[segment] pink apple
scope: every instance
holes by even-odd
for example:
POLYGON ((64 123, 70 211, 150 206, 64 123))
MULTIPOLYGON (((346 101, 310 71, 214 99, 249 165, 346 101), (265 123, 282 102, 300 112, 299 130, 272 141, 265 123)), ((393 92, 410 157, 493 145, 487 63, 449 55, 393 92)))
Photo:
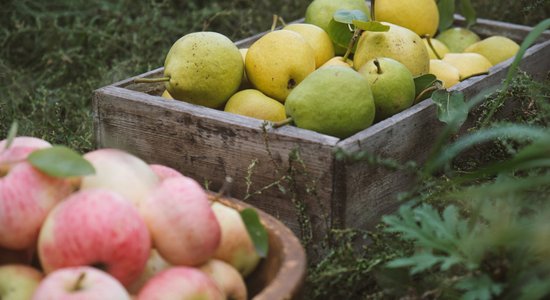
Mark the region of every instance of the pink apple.
POLYGON ((17 163, 25 160, 29 154, 35 150, 53 146, 48 142, 39 138, 24 136, 15 137, 9 147, 6 150, 7 139, 0 141, 0 175, 8 172, 11 167, 17 163))
POLYGON ((182 177, 185 176, 178 171, 170 167, 164 165, 158 164, 150 164, 150 166, 154 173, 162 180, 169 178, 176 177, 182 177))
POLYGON ((71 267, 59 269, 47 275, 38 286, 33 295, 32 300, 129 300, 131 297, 119 281, 107 273, 92 267, 83 266, 71 267))
POLYGON ((231 265, 221 260, 215 259, 211 259, 199 268, 214 280, 225 295, 226 299, 239 300, 247 300, 247 288, 244 280, 241 274, 231 265))
POLYGON ((214 253, 219 245, 220 237, 220 227, 211 208, 205 191, 196 181, 187 177, 175 177, 164 180, 141 205, 141 213, 151 232, 154 247, 165 260, 174 265, 180 265, 197 266, 207 261, 214 253))
POLYGON ((178 300, 207 299, 212 300, 225 299, 224 295, 213 280, 203 272, 198 269, 192 267, 178 266, 162 271, 148 281, 137 296, 137 300, 178 300))
POLYGON ((151 249, 150 255, 144 270, 141 274, 139 278, 132 283, 127 289, 132 294, 139 292, 139 291, 147 281, 158 273, 173 266, 163 259, 155 249, 151 249))
POLYGON ((89 152, 84 154, 84 158, 90 162, 94 167, 97 172, 93 175, 83 177, 81 183, 81 189, 103 188, 118 192, 138 206, 140 202, 150 194, 151 190, 157 186, 159 182, 159 178, 149 166, 149 165, 139 158, 129 153, 122 150, 105 148, 89 152))
POLYGON ((138 278, 143 271, 151 249, 151 238, 146 225, 136 209, 131 202, 118 193, 103 189, 88 189, 73 194, 54 208, 48 216, 40 232, 38 243, 38 252, 42 267, 48 273, 60 268, 75 266, 88 265, 94 266, 104 270, 116 278, 124 285, 128 285, 138 278))
POLYGON ((0 266, 0 299, 6 300, 11 299, 15 300, 18 299, 30 299, 30 298, 44 275, 36 269, 26 265, 16 264, 11 264, 9 265, 0 266))
POLYGON ((36 169, 27 162, 21 162, 14 165, 10 170, 6 176, 0 178, 0 247, 4 247, 10 249, 26 249, 35 246, 40 228, 49 211, 59 202, 73 192, 73 187, 69 180, 56 178, 47 175, 36 169))
POLYGON ((20 250, 13 250, 5 248, 0 248, 0 265, 17 264, 22 264, 29 265, 32 260, 34 252, 34 247, 26 249, 20 250))
POLYGON ((260 260, 252 241, 238 211, 216 201, 212 206, 212 208, 221 228, 221 242, 213 257, 222 260, 230 264, 234 267, 245 277, 255 269, 260 260))

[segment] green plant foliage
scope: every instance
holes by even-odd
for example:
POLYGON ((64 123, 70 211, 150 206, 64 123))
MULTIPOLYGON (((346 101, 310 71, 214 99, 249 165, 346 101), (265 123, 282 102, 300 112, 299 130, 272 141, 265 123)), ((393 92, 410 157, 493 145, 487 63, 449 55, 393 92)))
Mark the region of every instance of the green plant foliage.
POLYGON ((269 245, 268 234, 264 226, 260 221, 258 214, 256 210, 252 208, 246 208, 239 212, 248 232, 255 247, 256 251, 260 257, 264 258, 268 255, 269 245))
POLYGON ((67 178, 71 177, 91 175, 95 173, 95 170, 92 164, 82 157, 80 154, 69 148, 64 146, 55 146, 47 148, 41 149, 32 152, 27 158, 30 164, 36 168, 49 175, 55 177, 67 178))

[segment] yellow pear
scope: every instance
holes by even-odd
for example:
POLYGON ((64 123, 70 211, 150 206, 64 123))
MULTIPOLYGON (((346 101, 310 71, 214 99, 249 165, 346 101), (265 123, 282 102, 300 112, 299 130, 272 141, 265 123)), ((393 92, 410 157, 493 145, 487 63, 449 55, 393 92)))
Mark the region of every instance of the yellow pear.
POLYGON ((250 46, 246 55, 245 68, 248 79, 252 85, 266 95, 279 101, 284 102, 290 91, 304 79, 308 75, 315 70, 315 55, 312 49, 303 37, 299 34, 293 31, 283 29, 270 32, 266 34, 256 41, 250 46))
POLYGON ((466 28, 462 27, 454 27, 447 29, 437 35, 436 38, 447 46, 450 51, 454 53, 459 53, 463 52, 465 48, 474 43, 480 40, 480 37, 474 32, 466 28))
POLYGON ((302 23, 296 23, 285 26, 283 29, 294 31, 300 34, 306 41, 310 45, 314 52, 315 56, 316 64, 316 68, 321 66, 335 55, 334 51, 334 47, 332 41, 329 36, 327 32, 318 26, 312 24, 302 23))
POLYGON ((474 75, 481 74, 487 72, 492 66, 491 62, 483 56, 477 53, 448 53, 443 57, 442 61, 446 62, 452 65, 458 69, 460 76, 460 80, 463 80, 474 75))
POLYGON ((265 95, 259 91, 254 89, 245 89, 234 94, 227 102, 224 111, 268 121, 277 122, 286 119, 285 109, 282 103, 265 95))
POLYGON ((430 59, 430 71, 429 73, 434 75, 443 83, 443 87, 447 89, 458 83, 460 80, 460 74, 458 69, 449 63, 445 61, 437 59, 430 59))
POLYGON ((438 28, 439 22, 439 11, 435 0, 376 0, 374 6, 375 20, 392 23, 409 29, 421 36, 425 35, 434 36, 438 28))
POLYGON ((433 47, 437 53, 440 57, 441 58, 438 58, 428 43, 428 42, 427 38, 423 38, 423 41, 425 45, 428 50, 428 52, 430 59, 438 59, 442 58, 445 54, 450 52, 450 51, 447 46, 437 39, 433 38, 430 38, 430 41, 433 47))
MULTIPOLYGON (((241 82, 240 89, 242 90, 250 88, 252 88, 252 87, 246 75, 246 70, 245 72, 244 70, 243 75, 241 82)), ((243 64, 244 64, 246 59, 246 55, 248 51, 248 48, 240 48, 239 50, 243 59, 243 64)))
POLYGON ((165 89, 161 95, 161 97, 168 99, 173 99, 173 98, 168 91, 168 90, 165 89))
POLYGON ((491 36, 473 44, 467 47, 464 52, 478 53, 484 56, 494 65, 506 60, 516 55, 520 47, 516 42, 506 37, 502 36, 491 36))
POLYGON ((347 58, 345 62, 344 59, 342 56, 335 56, 327 61, 320 67, 333 66, 338 66, 353 67, 353 62, 351 59, 347 58))
POLYGON ((354 55, 354 67, 357 71, 368 61, 374 58, 381 57, 385 57, 392 58, 402 63, 410 70, 414 77, 428 73, 429 69, 429 55, 427 50, 419 35, 408 29, 391 23, 381 22, 391 27, 388 32, 371 32, 367 31, 363 32, 358 42, 356 51, 354 55))
POLYGON ((236 92, 240 85, 244 68, 242 57, 234 43, 224 35, 214 32, 195 32, 183 36, 172 45, 166 57, 164 65, 164 75, 168 80, 165 85, 169 93, 176 99, 213 108, 223 106, 230 96, 236 92))
MULTIPOLYGON (((368 16, 371 14, 367 3, 363 0, 313 0, 306 9, 305 16, 305 23, 313 24, 318 26, 328 32, 329 24, 335 12, 342 9, 349 10, 360 10, 368 16)), ((337 45, 334 45, 334 50, 337 55, 343 55, 346 51, 346 49, 337 45)))

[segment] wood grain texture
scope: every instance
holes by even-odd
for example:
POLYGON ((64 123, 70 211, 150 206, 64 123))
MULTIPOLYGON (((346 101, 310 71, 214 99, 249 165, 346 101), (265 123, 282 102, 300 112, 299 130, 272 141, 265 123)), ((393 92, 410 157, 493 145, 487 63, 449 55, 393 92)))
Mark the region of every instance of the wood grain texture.
MULTIPOLYGON (((351 162, 337 161, 333 152, 339 149, 352 153, 363 151, 402 162, 413 160, 419 162, 424 161, 443 125, 437 120, 435 103, 428 99, 394 116, 343 140, 290 126, 274 129, 260 121, 182 102, 158 97, 164 89, 164 84, 134 84, 134 78, 162 76, 163 68, 158 68, 94 91, 93 104, 94 137, 97 147, 113 147, 125 149, 151 163, 165 164, 179 170, 215 191, 219 189, 228 175, 234 179, 231 195, 266 211, 286 224, 293 232, 302 237, 313 235, 314 242, 322 239, 329 228, 347 226, 366 229, 374 226, 381 216, 396 209, 396 194, 414 185, 414 177, 405 171, 394 172, 382 167, 369 165, 365 162, 351 162), (302 206, 308 219, 304 219, 298 208, 302 206), (280 181, 282 189, 272 183, 280 181), (299 159, 292 158, 298 152, 299 159)), ((521 69, 538 78, 546 77, 550 68, 550 33, 546 31, 537 44, 528 50, 521 64, 521 69)), ((492 67, 488 75, 472 77, 454 86, 451 90, 462 91, 468 99, 490 85, 500 84, 506 75, 512 59, 492 67)), ((473 29, 483 36, 501 34, 520 41, 531 31, 530 27, 480 19, 473 29)), ((260 37, 263 33, 235 43, 240 47, 247 47, 260 37)), ((462 131, 472 126, 474 118, 469 118, 462 131)), ((462 21, 457 17, 457 26, 462 21)))

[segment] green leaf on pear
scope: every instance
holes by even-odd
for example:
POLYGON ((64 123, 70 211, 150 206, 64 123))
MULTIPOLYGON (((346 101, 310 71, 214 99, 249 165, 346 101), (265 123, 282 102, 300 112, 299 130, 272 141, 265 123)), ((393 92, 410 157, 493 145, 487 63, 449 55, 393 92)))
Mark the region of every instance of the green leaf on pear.
POLYGON ((435 75, 431 74, 425 74, 420 76, 414 77, 415 89, 415 96, 416 102, 419 102, 430 97, 431 93, 427 93, 425 92, 424 91, 430 88, 436 83, 437 79, 435 75), (419 97, 423 92, 425 93, 419 98, 419 97))
POLYGON ((356 26, 355 27, 360 29, 364 31, 379 32, 386 32, 390 30, 390 26, 388 26, 376 21, 369 21, 355 20, 351 23, 356 26))
POLYGON ((439 32, 441 32, 451 27, 454 21, 455 5, 455 0, 439 0, 437 6, 438 4, 439 18, 439 24, 438 28, 439 32))
POLYGON ((357 10, 350 10, 340 9, 335 12, 333 16, 333 20, 340 23, 347 24, 352 24, 354 20, 360 20, 365 22, 369 22, 369 18, 363 11, 357 10))
POLYGON ((255 247, 256 251, 260 257, 264 258, 268 255, 269 242, 268 235, 267 231, 263 225, 260 221, 257 211, 252 208, 246 208, 242 210, 241 209, 240 214, 242 219, 253 243, 255 247))
POLYGON ((53 177, 66 178, 70 177, 91 175, 95 173, 95 170, 92 164, 85 159, 77 152, 65 146, 56 146, 51 147, 34 151, 28 157, 29 163, 41 171, 53 177))
MULTIPOLYGON (((11 125, 9 131, 8 130, 8 135, 6 139, 5 149, 7 149, 10 147, 13 142, 13 141, 17 135, 18 125, 17 121, 14 121, 11 125)), ((0 150, 4 150, 4 149, 0 149, 0 150)))
POLYGON ((461 14, 465 17, 466 21, 466 27, 468 28, 475 24, 477 20, 476 12, 471 2, 471 0, 460 0, 460 6, 461 14))
POLYGON ((344 47, 342 48, 347 48, 349 43, 353 36, 354 30, 352 25, 338 22, 333 19, 328 24, 327 32, 332 41, 339 46, 344 47))

